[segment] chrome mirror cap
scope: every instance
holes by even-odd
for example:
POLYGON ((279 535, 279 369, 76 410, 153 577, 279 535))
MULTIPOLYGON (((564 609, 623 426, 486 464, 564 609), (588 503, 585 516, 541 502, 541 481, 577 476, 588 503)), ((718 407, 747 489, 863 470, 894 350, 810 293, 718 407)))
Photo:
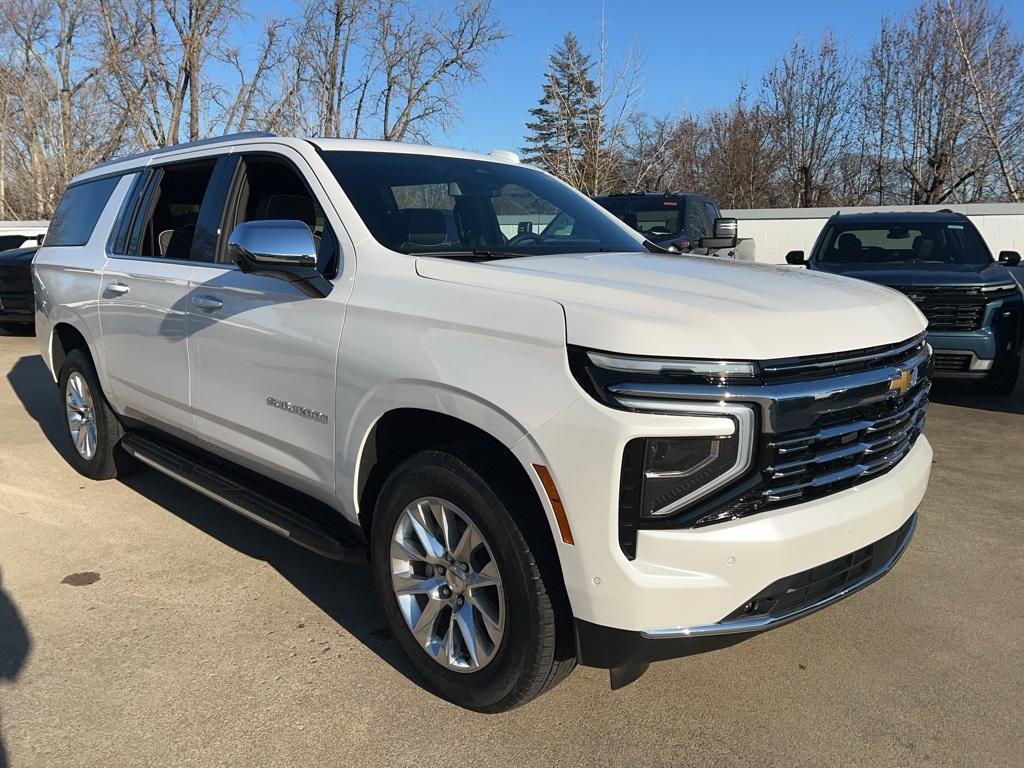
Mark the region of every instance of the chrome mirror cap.
POLYGON ((241 223, 235 226, 228 239, 228 257, 242 268, 285 266, 296 267, 315 267, 317 262, 315 241, 308 225, 298 220, 262 220, 241 223))

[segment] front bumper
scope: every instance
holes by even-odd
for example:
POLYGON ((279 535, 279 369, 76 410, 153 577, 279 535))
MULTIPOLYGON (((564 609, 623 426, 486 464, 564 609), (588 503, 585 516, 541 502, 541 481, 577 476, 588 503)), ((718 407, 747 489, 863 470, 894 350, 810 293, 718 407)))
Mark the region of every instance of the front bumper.
POLYGON ((876 581, 890 571, 909 545, 917 524, 916 512, 895 531, 865 547, 811 569, 778 580, 747 601, 722 621, 711 624, 632 631, 603 626, 580 620, 576 621, 578 661, 583 665, 613 669, 631 667, 723 648, 804 617, 844 599, 876 581))
POLYGON ((921 434, 903 459, 885 474, 849 488, 813 500, 699 528, 644 528, 638 532, 636 558, 630 561, 619 547, 618 487, 623 448, 632 438, 707 434, 708 419, 687 415, 671 416, 613 410, 582 397, 530 433, 538 452, 528 460, 548 467, 554 479, 575 544, 559 544, 558 554, 572 611, 586 633, 588 624, 634 633, 717 624, 752 597, 780 579, 811 569, 874 543, 902 527, 920 505, 928 485, 933 450, 921 434))

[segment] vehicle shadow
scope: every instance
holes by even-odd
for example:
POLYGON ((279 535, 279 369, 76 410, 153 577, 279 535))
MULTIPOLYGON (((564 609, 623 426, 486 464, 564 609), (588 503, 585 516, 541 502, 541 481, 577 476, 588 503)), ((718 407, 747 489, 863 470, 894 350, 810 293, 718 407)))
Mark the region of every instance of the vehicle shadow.
MULTIPOLYGON (((308 599, 364 645, 417 685, 422 682, 393 639, 385 617, 376 600, 368 567, 347 565, 326 559, 284 539, 154 470, 143 469, 125 478, 124 484, 196 528, 241 553, 267 562, 308 599)), ((60 405, 50 374, 39 356, 27 356, 19 359, 8 374, 8 379, 15 393, 48 440, 65 458, 60 405)))
POLYGON ((932 402, 974 409, 1015 414, 1024 414, 1024 366, 1022 366, 1016 389, 1011 395, 1002 397, 985 394, 970 382, 959 382, 951 380, 939 380, 933 382, 930 398, 932 402))
POLYGON ((154 470, 141 469, 120 482, 209 536, 245 555, 265 562, 336 623, 379 657, 417 685, 424 684, 394 640, 385 616, 377 601, 369 567, 336 562, 310 552, 154 470))
POLYGON ((40 355, 20 357, 7 374, 8 381, 28 414, 36 421, 47 440, 64 456, 61 410, 57 389, 40 355))
MULTIPOLYGON (((0 684, 12 683, 16 681, 25 664, 31 649, 31 641, 26 627, 13 601, 3 588, 2 573, 0 571, 0 684)), ((8 756, 0 730, 0 768, 7 768, 9 764, 8 756)), ((3 712, 0 710, 0 725, 2 725, 3 712)))

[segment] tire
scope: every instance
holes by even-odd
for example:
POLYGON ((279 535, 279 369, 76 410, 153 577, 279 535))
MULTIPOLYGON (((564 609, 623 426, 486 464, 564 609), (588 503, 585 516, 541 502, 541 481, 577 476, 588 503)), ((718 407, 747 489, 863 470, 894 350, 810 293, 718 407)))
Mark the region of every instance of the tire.
POLYGON ((378 595, 396 639, 431 691, 460 707, 487 713, 506 711, 530 701, 556 685, 573 670, 576 661, 572 619, 546 522, 543 533, 526 522, 537 519, 531 500, 501 481, 503 474, 467 457, 473 453, 456 450, 421 451, 400 464, 386 480, 376 505, 371 528, 371 566, 378 595), (425 560, 415 563, 408 556, 410 548, 418 557, 427 551, 409 521, 418 515, 421 522, 432 523, 435 541, 444 546, 449 566, 442 579, 425 560), (465 547, 446 544, 438 519, 445 519, 459 545, 471 524, 482 539, 467 557, 465 547), (432 627, 414 635, 411 624, 418 618, 433 616, 432 627), (415 579, 417 594, 398 596, 395 583, 406 584, 415 579), (471 655, 462 627, 468 624, 470 633, 481 639, 471 655), (496 574, 500 586, 460 587, 491 579, 496 574), (440 641, 429 644, 425 638, 432 635, 440 641), (449 607, 435 607, 447 598, 449 607), (461 583, 457 573, 469 573, 461 583), (467 570, 460 569, 464 557, 467 570))
POLYGON ((91 359, 79 349, 74 349, 66 357, 61 367, 58 379, 61 413, 63 417, 63 433, 68 460, 80 474, 95 480, 107 480, 126 474, 132 463, 120 448, 120 441, 124 434, 122 426, 103 395, 91 359), (79 428, 75 435, 71 434, 73 414, 77 412, 79 428), (90 439, 89 424, 95 428, 90 439))
POLYGON ((30 323, 4 322, 0 322, 0 329, 9 334, 15 336, 29 336, 34 335, 34 325, 30 323))
POLYGON ((980 390, 986 394, 1003 397, 1011 395, 1015 390, 1018 380, 1022 357, 1018 354, 1004 359, 998 360, 992 372, 978 384, 980 390))

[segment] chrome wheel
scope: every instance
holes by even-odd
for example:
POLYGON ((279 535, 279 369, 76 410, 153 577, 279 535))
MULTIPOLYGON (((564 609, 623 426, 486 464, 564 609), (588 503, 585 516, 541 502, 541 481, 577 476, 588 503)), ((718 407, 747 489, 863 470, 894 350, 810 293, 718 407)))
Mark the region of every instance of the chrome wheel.
POLYGON ((68 377, 65 394, 66 414, 71 439, 81 457, 88 461, 92 459, 95 454, 97 446, 97 434, 96 417, 93 405, 93 399, 88 385, 83 375, 76 370, 68 377))
POLYGON ((424 497, 409 504, 397 520, 392 537, 390 555, 392 588, 402 614, 414 638, 433 659, 447 669, 458 672, 475 672, 491 662, 499 650, 505 627, 505 598, 499 570, 490 548, 480 531, 458 507, 440 498, 424 497))

